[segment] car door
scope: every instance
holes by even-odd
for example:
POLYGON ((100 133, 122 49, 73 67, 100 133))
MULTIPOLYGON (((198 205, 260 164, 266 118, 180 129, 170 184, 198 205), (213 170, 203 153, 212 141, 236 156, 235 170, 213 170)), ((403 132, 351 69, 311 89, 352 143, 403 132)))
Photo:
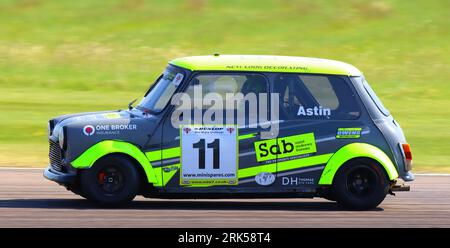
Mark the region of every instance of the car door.
MULTIPOLYGON (((276 162, 258 161, 255 151, 255 143, 260 141, 262 128, 258 125, 259 119, 251 114, 269 110, 266 106, 258 108, 259 95, 268 93, 268 82, 264 75, 255 73, 203 72, 193 76, 185 90, 184 95, 178 96, 180 105, 173 108, 171 116, 164 119, 162 145, 163 179, 165 188, 168 192, 252 192, 264 189, 270 181, 275 178, 276 162), (256 176, 262 172, 273 173, 267 175, 257 183, 256 176), (232 105, 228 106, 226 101, 233 102, 232 97, 240 96, 244 98, 237 97, 232 105), (218 104, 221 100, 223 105, 218 104)), ((266 112, 265 116, 269 116, 266 112)))
POLYGON ((362 129, 363 123, 358 120, 361 113, 359 106, 355 99, 355 92, 350 88, 348 80, 343 76, 304 74, 278 74, 274 80, 274 91, 280 94, 280 132, 277 141, 280 149, 277 160, 277 186, 289 191, 311 191, 316 188, 324 167, 328 160, 343 144, 354 141, 356 139, 339 139, 338 133, 340 129, 362 129))

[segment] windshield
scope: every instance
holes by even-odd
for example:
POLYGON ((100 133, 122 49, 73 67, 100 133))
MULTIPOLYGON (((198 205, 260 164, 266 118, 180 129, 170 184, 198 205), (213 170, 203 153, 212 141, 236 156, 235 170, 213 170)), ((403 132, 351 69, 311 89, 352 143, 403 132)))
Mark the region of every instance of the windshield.
POLYGON ((141 108, 156 113, 161 112, 165 107, 168 103, 182 81, 184 77, 184 74, 182 70, 174 67, 169 66, 160 77, 159 79, 151 89, 141 101, 137 108, 139 109, 141 108))

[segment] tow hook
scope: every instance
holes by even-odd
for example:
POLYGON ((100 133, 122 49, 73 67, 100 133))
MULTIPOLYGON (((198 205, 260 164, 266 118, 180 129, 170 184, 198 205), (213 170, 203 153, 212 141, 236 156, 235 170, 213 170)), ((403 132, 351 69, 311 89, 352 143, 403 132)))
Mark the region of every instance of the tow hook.
POLYGON ((397 184, 397 181, 393 181, 390 185, 389 190, 389 194, 395 196, 394 190, 395 191, 410 191, 410 186, 403 183, 401 184, 397 184))

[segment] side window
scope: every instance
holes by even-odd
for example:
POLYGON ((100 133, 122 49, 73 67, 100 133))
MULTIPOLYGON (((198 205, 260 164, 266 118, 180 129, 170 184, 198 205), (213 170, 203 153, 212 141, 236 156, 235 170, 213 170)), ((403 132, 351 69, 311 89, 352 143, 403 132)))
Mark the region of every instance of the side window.
POLYGON ((313 96, 320 105, 321 106, 335 110, 339 107, 339 101, 328 78, 325 76, 303 75, 299 75, 300 80, 302 81, 309 90, 313 96))
POLYGON ((198 75, 193 78, 185 92, 188 94, 191 100, 191 109, 192 109, 201 105, 204 111, 209 108, 212 109, 221 107, 226 111, 230 110, 237 111, 241 110, 245 111, 245 115, 246 120, 249 120, 248 116, 251 109, 251 103, 258 108, 259 93, 268 93, 268 83, 265 77, 259 74, 251 73, 236 73, 232 74, 228 73, 204 73, 198 75), (209 94, 218 97, 222 100, 222 104, 205 105, 205 97, 209 94), (242 97, 236 97, 240 92, 242 97), (252 95, 252 97, 247 96, 252 95))
POLYGON ((279 74, 274 81, 274 91, 280 94, 280 118, 288 120, 332 119, 345 120, 357 119, 360 115, 360 110, 355 98, 356 97, 345 79, 340 76, 328 75, 298 74, 279 74))

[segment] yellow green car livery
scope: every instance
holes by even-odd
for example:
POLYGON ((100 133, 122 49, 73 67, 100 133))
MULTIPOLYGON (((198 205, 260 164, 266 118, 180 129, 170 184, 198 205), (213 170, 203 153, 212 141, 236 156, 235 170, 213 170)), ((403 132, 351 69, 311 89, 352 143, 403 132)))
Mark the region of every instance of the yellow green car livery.
POLYGON ((57 117, 49 121, 50 164, 43 173, 45 177, 90 200, 104 206, 116 206, 128 203, 137 195, 153 198, 232 198, 321 197, 337 202, 346 208, 362 210, 376 208, 392 191, 407 191, 410 187, 397 183, 398 179, 407 182, 415 179, 411 171, 412 161, 411 150, 399 125, 381 102, 358 69, 346 63, 325 59, 282 56, 242 55, 216 55, 178 58, 172 61, 135 107, 132 103, 124 110, 70 114, 57 117))

